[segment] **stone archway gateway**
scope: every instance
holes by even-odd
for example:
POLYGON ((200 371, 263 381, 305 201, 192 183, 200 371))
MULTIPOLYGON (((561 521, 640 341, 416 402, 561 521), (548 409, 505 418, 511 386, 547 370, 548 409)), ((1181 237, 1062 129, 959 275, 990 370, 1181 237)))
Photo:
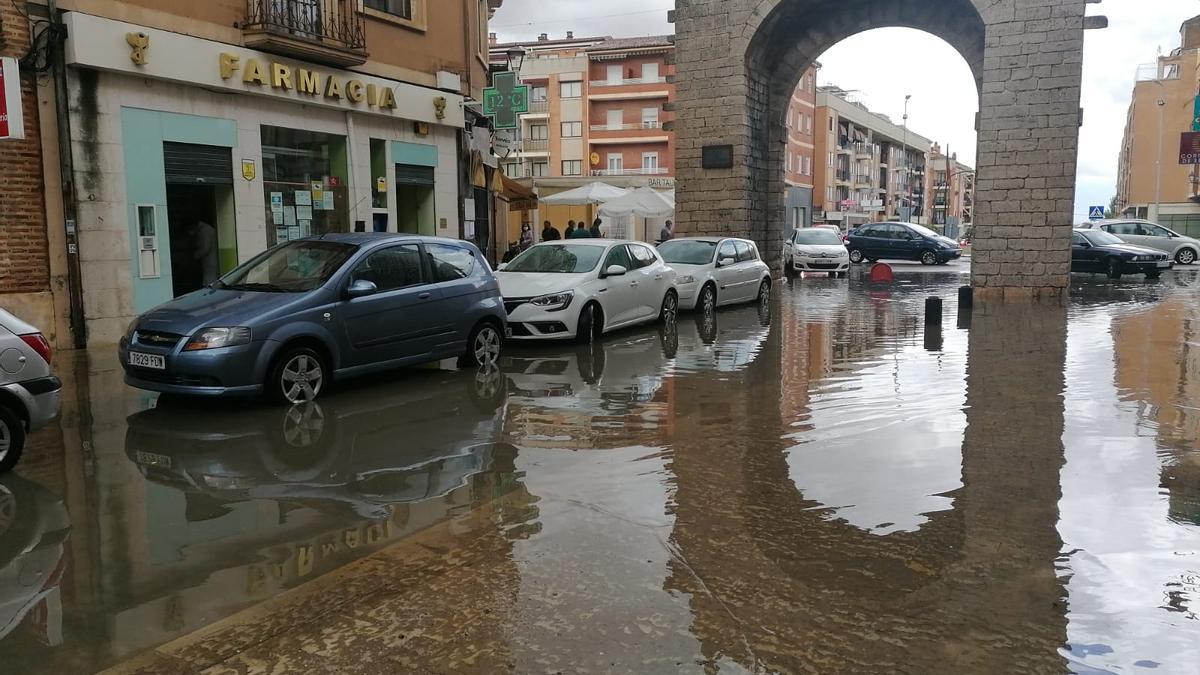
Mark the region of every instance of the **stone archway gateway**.
MULTIPOLYGON (((676 110, 678 227, 681 234, 737 234, 755 239, 766 257, 778 265, 784 233, 783 189, 784 120, 791 94, 806 69, 828 48, 857 33, 881 27, 911 27, 936 35, 955 47, 972 68, 981 98, 971 285, 985 292, 1012 296, 1058 294, 1068 287, 1079 129, 1084 28, 1105 27, 1103 17, 1085 17, 1086 5, 1101 0, 678 0, 673 18, 676 28, 676 110)), ((882 48, 877 57, 890 58, 882 48)))

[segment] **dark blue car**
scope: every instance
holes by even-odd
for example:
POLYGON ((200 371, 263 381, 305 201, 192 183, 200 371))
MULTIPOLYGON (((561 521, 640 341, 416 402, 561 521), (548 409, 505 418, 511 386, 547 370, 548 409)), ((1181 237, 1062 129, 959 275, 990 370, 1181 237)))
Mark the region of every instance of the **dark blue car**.
POLYGON ((1126 243, 1116 236, 1108 232, 1096 229, 1076 229, 1072 235, 1072 272, 1105 273, 1110 279, 1119 279, 1126 274, 1143 274, 1150 279, 1156 279, 1173 267, 1172 257, 1160 250, 1126 243))
POLYGON ((120 343, 119 352, 127 383, 137 388, 166 393, 215 396, 264 394, 275 400, 294 403, 314 399, 330 387, 331 380, 456 356, 471 365, 496 363, 500 355, 508 321, 492 270, 472 243, 455 240, 392 234, 338 234, 301 240, 275 247, 240 266, 207 288, 179 297, 136 318, 120 343))
POLYGON ((957 242, 920 225, 900 222, 884 222, 864 225, 850 232, 847 246, 852 263, 873 262, 886 259, 919 261, 926 265, 945 264, 962 256, 962 249, 957 242))

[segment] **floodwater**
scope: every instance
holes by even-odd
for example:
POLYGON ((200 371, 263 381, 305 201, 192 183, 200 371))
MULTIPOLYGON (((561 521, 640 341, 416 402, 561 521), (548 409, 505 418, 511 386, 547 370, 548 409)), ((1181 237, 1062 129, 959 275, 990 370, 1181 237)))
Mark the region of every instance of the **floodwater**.
POLYGON ((862 279, 809 278, 778 288, 774 303, 682 317, 677 327, 624 331, 589 349, 563 345, 512 348, 499 371, 416 368, 342 389, 317 404, 292 409, 161 399, 123 387, 111 351, 61 356, 57 366, 68 386, 63 421, 35 437, 17 474, 0 479, 0 660, 6 673, 446 672, 1195 673, 1200 665, 1200 276, 1185 268, 1156 283, 1080 278, 1066 303, 956 306, 957 273, 904 271, 892 288, 871 290, 862 279), (947 299, 943 326, 926 328, 921 313, 929 295, 947 299))

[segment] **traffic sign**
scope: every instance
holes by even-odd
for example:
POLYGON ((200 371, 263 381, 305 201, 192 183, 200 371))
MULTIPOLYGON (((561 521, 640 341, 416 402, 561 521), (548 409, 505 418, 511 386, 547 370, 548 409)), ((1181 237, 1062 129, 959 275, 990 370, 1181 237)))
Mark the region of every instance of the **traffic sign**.
POLYGON ((1102 220, 1105 218, 1106 208, 1103 206, 1091 206, 1089 209, 1089 220, 1102 220))
POLYGON ((514 129, 518 127, 518 115, 529 111, 529 87, 518 84, 517 73, 510 71, 496 73, 493 77, 493 87, 486 88, 484 92, 483 113, 494 118, 494 129, 514 129))

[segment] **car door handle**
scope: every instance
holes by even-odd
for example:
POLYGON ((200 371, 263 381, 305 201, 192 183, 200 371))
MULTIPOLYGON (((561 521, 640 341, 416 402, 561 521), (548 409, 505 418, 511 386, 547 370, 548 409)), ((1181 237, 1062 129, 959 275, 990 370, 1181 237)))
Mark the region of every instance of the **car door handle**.
POLYGON ((635 287, 639 285, 639 282, 637 281, 632 281, 630 285, 635 287))
POLYGON ((665 277, 661 274, 659 274, 655 276, 655 280, 661 280, 665 277))
POLYGON ((433 294, 427 292, 419 295, 418 298, 420 300, 424 300, 429 299, 432 295, 433 294))

